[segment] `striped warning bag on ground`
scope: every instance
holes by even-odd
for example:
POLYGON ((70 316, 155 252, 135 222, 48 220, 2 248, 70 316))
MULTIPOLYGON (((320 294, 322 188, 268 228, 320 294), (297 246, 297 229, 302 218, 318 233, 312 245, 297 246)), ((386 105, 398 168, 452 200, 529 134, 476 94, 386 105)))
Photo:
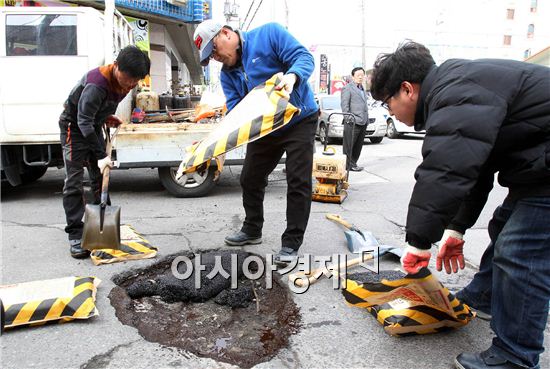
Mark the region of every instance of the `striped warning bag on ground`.
MULTIPOLYGON (((224 117, 219 126, 203 140, 187 149, 187 153, 179 168, 176 176, 178 180, 183 174, 206 169, 210 164, 211 159, 218 157, 235 148, 265 136, 287 124, 299 109, 290 104, 286 92, 275 90, 275 86, 280 83, 280 79, 275 75, 263 84, 256 87, 224 117)), ((218 167, 224 162, 218 161, 218 167)))
POLYGON ((41 281, 37 281, 0 286, 0 297, 4 311, 2 322, 5 328, 9 328, 27 325, 40 325, 52 321, 58 320, 62 322, 77 319, 86 319, 98 315, 95 303, 97 287, 101 281, 94 277, 67 277, 63 278, 41 281))
POLYGON ((152 258, 157 255, 158 249, 153 246, 129 225, 121 225, 121 244, 119 250, 109 249, 100 249, 92 250, 90 256, 94 265, 109 264, 129 260, 135 260, 152 258))
POLYGON ((427 268, 423 268, 417 275, 408 275, 401 279, 389 281, 384 279, 379 282, 359 283, 351 279, 346 279, 346 287, 343 291, 344 298, 349 305, 365 308, 382 324, 386 332, 392 335, 401 336, 435 333, 463 326, 469 323, 476 316, 467 305, 462 303, 443 286, 427 268))

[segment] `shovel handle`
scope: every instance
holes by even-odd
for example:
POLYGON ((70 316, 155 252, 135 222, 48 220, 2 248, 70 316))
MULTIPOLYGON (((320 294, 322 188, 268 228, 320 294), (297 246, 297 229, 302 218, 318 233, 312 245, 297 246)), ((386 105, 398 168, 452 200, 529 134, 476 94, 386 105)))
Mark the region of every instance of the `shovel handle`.
POLYGON ((104 206, 107 204, 108 198, 108 187, 109 183, 110 167, 106 166, 104 170, 103 175, 101 197, 101 205, 104 206))
MULTIPOLYGON (((308 273, 302 271, 291 274, 288 277, 290 282, 295 284, 296 286, 301 287, 305 286, 306 282, 299 277, 306 276, 310 276, 306 279, 308 280, 307 284, 311 285, 317 282, 320 279, 315 277, 315 274, 324 270, 324 267, 312 270, 308 273)), ((373 259, 373 254, 368 254, 357 258, 351 259, 344 263, 342 263, 338 266, 338 270, 351 267, 359 264, 364 261, 373 259)), ((330 265, 325 269, 328 269, 332 274, 334 278, 339 278, 339 273, 334 269, 334 265, 330 265)))
POLYGON ((345 227, 351 230, 356 228, 352 225, 352 224, 346 221, 339 215, 335 214, 329 214, 326 214, 326 218, 330 220, 340 224, 345 227))
MULTIPOLYGON (((107 204, 108 196, 108 190, 110 171, 110 167, 106 166, 103 172, 102 188, 101 195, 101 203, 103 206, 107 204)), ((120 124, 111 137, 108 127, 106 130, 106 138, 107 142, 106 147, 106 152, 110 158, 111 157, 112 149, 112 141, 116 136, 120 128, 120 124)))

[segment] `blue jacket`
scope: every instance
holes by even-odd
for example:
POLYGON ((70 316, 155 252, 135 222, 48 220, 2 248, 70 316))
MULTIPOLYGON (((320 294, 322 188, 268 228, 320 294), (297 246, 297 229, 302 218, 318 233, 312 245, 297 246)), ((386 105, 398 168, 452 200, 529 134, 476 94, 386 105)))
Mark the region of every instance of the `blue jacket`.
POLYGON ((228 111, 232 110, 253 88, 269 79, 275 74, 281 72, 286 73, 293 73, 298 77, 289 101, 301 110, 300 114, 296 114, 285 128, 301 120, 317 111, 318 107, 314 100, 313 93, 307 81, 314 70, 314 59, 310 52, 303 46, 285 29, 277 23, 268 23, 249 32, 238 32, 241 38, 242 50, 241 58, 242 66, 235 68, 222 68, 220 79, 227 102, 228 111))

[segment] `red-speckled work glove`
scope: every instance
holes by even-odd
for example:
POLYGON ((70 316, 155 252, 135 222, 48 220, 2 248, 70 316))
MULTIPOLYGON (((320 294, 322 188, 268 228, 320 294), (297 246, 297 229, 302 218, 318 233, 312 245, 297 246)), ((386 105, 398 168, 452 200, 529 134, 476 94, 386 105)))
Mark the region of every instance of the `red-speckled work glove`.
POLYGON ((410 274, 414 274, 418 273, 421 268, 427 267, 431 256, 431 253, 429 249, 421 249, 408 245, 405 249, 403 254, 401 258, 401 264, 406 273, 410 274))
POLYGON ((436 261, 436 269, 441 272, 442 268, 442 263, 445 268, 447 274, 451 274, 451 268, 453 273, 457 273, 459 267, 464 270, 465 266, 463 251, 464 242, 462 238, 463 234, 457 231, 446 229, 439 244, 439 250, 436 261))

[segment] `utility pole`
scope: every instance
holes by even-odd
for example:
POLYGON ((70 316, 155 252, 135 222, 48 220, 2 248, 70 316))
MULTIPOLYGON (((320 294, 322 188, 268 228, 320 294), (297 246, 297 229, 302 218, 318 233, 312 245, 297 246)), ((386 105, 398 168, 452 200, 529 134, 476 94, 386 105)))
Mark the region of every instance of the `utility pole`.
POLYGON ((289 11, 288 4, 287 0, 284 0, 285 12, 285 27, 288 31, 289 25, 289 11))
POLYGON ((362 27, 362 67, 366 69, 366 58, 365 51, 366 45, 365 24, 365 0, 361 0, 361 11, 362 23, 361 21, 362 27))
POLYGON ((239 23, 240 23, 239 19, 238 10, 239 6, 236 4, 236 0, 233 0, 233 3, 231 3, 231 0, 225 0, 224 5, 224 15, 226 19, 226 24, 227 24, 234 28, 239 28, 239 23))

